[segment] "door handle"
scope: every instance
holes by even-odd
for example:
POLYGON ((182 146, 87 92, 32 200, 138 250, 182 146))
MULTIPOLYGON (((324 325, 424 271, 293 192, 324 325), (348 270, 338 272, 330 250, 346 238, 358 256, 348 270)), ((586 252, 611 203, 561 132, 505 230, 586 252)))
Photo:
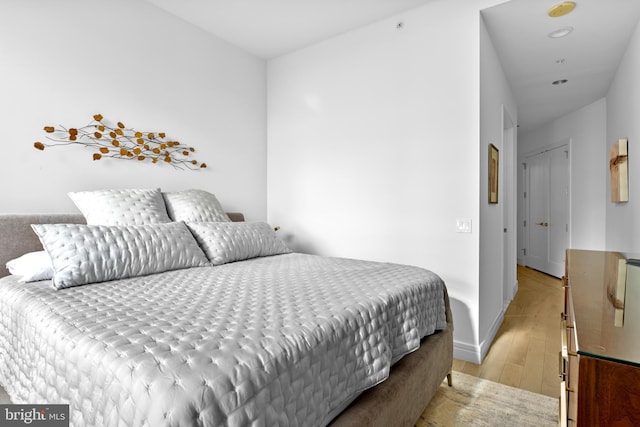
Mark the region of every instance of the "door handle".
POLYGON ((535 224, 540 226, 547 227, 548 225, 548 223, 546 222, 538 222, 540 223, 535 223, 535 224))

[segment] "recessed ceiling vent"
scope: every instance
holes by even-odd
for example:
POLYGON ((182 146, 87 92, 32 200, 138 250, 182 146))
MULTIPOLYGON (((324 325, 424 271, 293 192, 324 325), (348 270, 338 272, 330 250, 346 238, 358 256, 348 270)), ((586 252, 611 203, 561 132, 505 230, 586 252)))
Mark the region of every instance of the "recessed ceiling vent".
POLYGON ((550 38, 561 38, 566 36, 570 34, 574 29, 574 28, 570 26, 566 26, 553 31, 548 34, 549 39, 550 38))

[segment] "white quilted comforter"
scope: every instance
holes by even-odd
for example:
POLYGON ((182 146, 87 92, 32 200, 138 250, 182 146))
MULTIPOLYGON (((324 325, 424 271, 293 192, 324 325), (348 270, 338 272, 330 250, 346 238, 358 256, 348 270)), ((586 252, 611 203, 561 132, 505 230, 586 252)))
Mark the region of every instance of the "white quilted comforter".
POLYGON ((359 393, 387 378, 391 364, 419 346, 421 337, 445 327, 444 284, 436 274, 416 267, 288 253, 213 267, 199 267, 60 290, 53 289, 49 282, 19 283, 15 277, 0 278, 0 379, 15 403, 70 403, 72 425, 79 426, 306 426, 325 425, 359 393))

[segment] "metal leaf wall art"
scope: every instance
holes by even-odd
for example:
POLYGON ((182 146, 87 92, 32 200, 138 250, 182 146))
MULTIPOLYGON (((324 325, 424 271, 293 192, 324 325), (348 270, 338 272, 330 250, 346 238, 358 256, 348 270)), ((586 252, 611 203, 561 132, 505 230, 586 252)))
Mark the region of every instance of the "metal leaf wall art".
POLYGON ((178 169, 188 168, 194 170, 208 167, 206 163, 200 162, 192 158, 195 148, 183 144, 178 141, 167 139, 165 132, 143 132, 127 127, 121 122, 117 122, 116 126, 107 125, 101 114, 95 114, 92 122, 82 127, 73 128, 45 126, 44 131, 51 135, 46 138, 53 143, 47 144, 38 141, 34 143, 34 149, 43 150, 48 147, 72 145, 80 145, 94 150, 92 157, 94 161, 100 160, 104 157, 129 160, 148 161, 155 164, 162 163, 167 163, 178 169))

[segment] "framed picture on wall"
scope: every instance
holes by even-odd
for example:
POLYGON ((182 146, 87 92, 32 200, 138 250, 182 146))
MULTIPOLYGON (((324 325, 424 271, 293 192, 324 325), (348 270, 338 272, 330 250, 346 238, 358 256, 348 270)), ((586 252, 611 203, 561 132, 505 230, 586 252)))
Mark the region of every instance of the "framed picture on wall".
POLYGON ((488 200, 490 204, 498 204, 498 196, 499 162, 499 151, 497 147, 492 144, 489 144, 488 169, 488 200))

